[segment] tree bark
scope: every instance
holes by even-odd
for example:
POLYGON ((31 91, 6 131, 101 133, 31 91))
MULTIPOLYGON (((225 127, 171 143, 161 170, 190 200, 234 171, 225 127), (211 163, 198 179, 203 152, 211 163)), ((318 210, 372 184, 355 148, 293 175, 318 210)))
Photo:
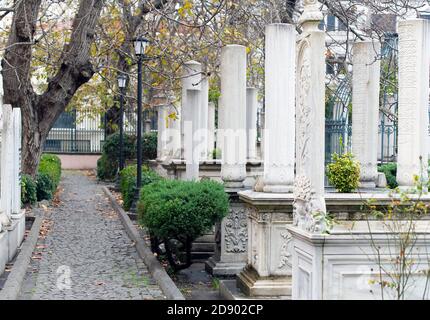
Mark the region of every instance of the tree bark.
POLYGON ((79 87, 90 80, 94 73, 90 55, 90 47, 94 40, 95 28, 103 6, 103 0, 80 0, 79 8, 73 21, 71 39, 64 47, 57 72, 53 78, 49 79, 47 91, 39 95, 35 93, 31 84, 31 76, 30 71, 32 56, 32 46, 35 42, 37 16, 40 10, 41 0, 26 0, 17 3, 13 18, 7 46, 2 64, 3 69, 4 99, 5 103, 10 104, 15 108, 21 108, 23 121, 22 168, 24 173, 35 176, 44 144, 49 132, 56 120, 65 109, 79 87))

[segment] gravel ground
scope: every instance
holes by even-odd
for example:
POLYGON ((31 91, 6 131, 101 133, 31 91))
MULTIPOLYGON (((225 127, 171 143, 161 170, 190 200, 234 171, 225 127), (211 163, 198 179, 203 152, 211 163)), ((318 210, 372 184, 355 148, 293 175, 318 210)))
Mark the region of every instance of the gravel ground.
POLYGON ((47 218, 44 222, 44 229, 49 231, 40 237, 25 279, 24 284, 21 290, 20 299, 63 300, 88 300, 131 299, 135 300, 144 299, 164 299, 162 292, 149 273, 147 268, 138 255, 133 244, 126 234, 117 214, 113 211, 99 184, 88 173, 68 171, 63 173, 62 182, 60 188, 59 202, 55 208, 48 209, 47 218))

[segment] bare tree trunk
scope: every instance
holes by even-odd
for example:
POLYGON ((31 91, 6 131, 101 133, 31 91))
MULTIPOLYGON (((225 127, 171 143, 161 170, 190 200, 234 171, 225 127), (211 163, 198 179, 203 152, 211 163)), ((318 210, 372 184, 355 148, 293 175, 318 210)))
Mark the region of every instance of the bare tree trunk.
POLYGON ((34 92, 31 83, 30 65, 32 58, 32 46, 35 42, 35 35, 37 19, 41 4, 41 0, 26 0, 17 3, 15 10, 7 47, 2 63, 5 95, 4 99, 5 103, 10 104, 15 108, 21 108, 23 117, 23 135, 22 164, 23 172, 35 176, 42 151, 43 145, 51 128, 59 116, 65 109, 79 87, 90 80, 94 73, 93 67, 90 60, 90 47, 94 39, 94 31, 103 6, 103 0, 80 0, 79 8, 73 23, 71 39, 69 43, 64 46, 58 71, 55 76, 48 81, 48 88, 43 94, 39 95, 34 92))

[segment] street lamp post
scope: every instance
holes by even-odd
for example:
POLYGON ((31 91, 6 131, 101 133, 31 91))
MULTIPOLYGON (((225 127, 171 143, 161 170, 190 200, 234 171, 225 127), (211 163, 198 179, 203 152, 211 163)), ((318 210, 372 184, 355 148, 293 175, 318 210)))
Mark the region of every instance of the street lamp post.
POLYGON ((139 37, 134 40, 134 46, 136 55, 138 59, 138 71, 137 110, 137 172, 136 187, 135 200, 133 208, 134 208, 139 198, 139 193, 141 188, 142 172, 142 94, 143 90, 142 87, 143 83, 142 74, 142 67, 143 61, 145 57, 145 50, 149 42, 145 37, 139 37))
POLYGON ((125 166, 124 161, 124 130, 123 126, 124 112, 124 93, 126 86, 127 82, 127 78, 125 74, 121 73, 118 77, 118 84, 120 91, 120 109, 119 130, 120 138, 119 159, 119 169, 120 173, 124 168, 125 166))

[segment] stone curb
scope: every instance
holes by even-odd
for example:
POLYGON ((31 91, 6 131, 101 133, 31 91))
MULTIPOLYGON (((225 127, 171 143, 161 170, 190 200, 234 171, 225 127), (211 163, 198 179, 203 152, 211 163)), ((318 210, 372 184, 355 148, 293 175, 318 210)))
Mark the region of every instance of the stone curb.
POLYGON ((30 232, 23 245, 23 247, 18 256, 2 290, 0 292, 0 300, 16 300, 20 292, 22 284, 24 280, 30 260, 37 242, 41 225, 42 225, 43 217, 36 217, 31 228, 30 232))
POLYGON ((109 199, 113 208, 118 214, 130 239, 135 242, 135 246, 138 253, 148 268, 150 272, 163 292, 169 300, 185 300, 185 298, 172 280, 148 247, 142 238, 125 211, 119 206, 111 192, 103 185, 102 189, 109 199))

